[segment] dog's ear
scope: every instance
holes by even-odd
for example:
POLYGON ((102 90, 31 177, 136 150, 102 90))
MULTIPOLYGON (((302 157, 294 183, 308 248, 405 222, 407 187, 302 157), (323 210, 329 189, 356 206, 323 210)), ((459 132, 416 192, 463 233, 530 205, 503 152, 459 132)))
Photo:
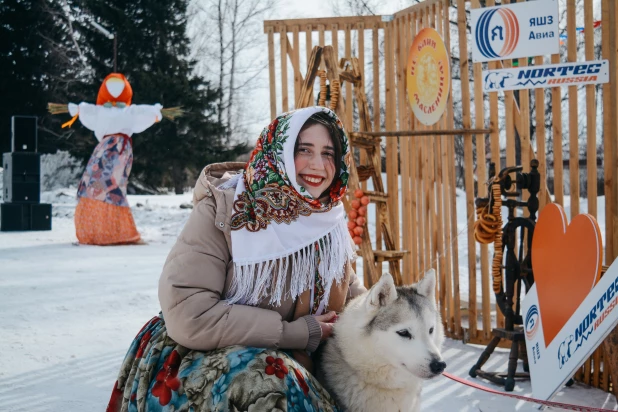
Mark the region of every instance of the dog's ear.
POLYGON ((397 296, 397 293, 392 276, 388 273, 385 273, 375 285, 373 285, 369 292, 368 304, 371 309, 376 309, 386 305, 396 300, 397 296))
POLYGON ((415 285, 417 291, 420 295, 424 296, 433 300, 435 299, 436 272, 431 267, 425 274, 422 280, 421 280, 415 285))

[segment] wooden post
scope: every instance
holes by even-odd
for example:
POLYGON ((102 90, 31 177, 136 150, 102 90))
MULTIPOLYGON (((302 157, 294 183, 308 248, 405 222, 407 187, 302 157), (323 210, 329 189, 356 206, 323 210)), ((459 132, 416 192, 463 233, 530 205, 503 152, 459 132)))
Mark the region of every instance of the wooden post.
MULTIPOLYGON (((594 85, 586 85, 587 142, 587 185, 588 213, 597 218, 597 168, 596 131, 596 115, 597 109, 595 87, 594 85)), ((584 0, 584 12, 585 52, 587 61, 591 61, 595 59, 594 55, 593 0, 584 0)), ((594 368, 598 369, 598 363, 596 363, 594 368)), ((598 383, 594 386, 598 387, 598 383)))
POLYGON ((282 94, 282 111, 285 112, 289 111, 288 94, 288 87, 287 64, 287 46, 288 42, 286 27, 285 25, 282 25, 280 29, 281 65, 281 72, 282 94))
MULTIPOLYGON (((463 119, 464 128, 470 128, 471 124, 470 113, 470 99, 467 51, 465 0, 457 0, 458 8, 458 19, 460 54, 460 65, 462 97, 463 119)), ((469 328, 470 338, 477 338, 476 276, 476 248, 472 224, 467 231, 468 239, 468 259, 469 281, 469 303, 468 307, 469 319, 469 328)), ((475 215, 474 203, 473 168, 473 147, 472 136, 468 134, 464 136, 465 185, 466 193, 466 216, 470 217, 475 215)))
MULTIPOLYGON (((569 108, 569 163, 570 185, 570 219, 573 219, 579 212, 579 198, 580 194, 579 185, 579 141, 578 118, 578 97, 577 86, 568 86, 569 108)), ((577 43, 576 24, 576 0, 567 0, 567 35, 571 40, 567 41, 568 53, 568 61, 573 62, 577 61, 577 43)))
MULTIPOLYGON (((312 41, 312 25, 307 23, 305 32, 306 54, 306 59, 308 66, 309 64, 311 59, 311 55, 313 50, 312 41)), ((314 101, 313 86, 313 82, 312 84, 311 90, 310 94, 309 99, 312 103, 314 101)), ((310 75, 307 71, 306 76, 310 75)))
POLYGON ((270 96, 270 113, 271 119, 275 119, 277 115, 276 104, 276 92, 275 69, 274 42, 274 32, 272 27, 267 27, 268 44, 269 64, 269 74, 270 96))

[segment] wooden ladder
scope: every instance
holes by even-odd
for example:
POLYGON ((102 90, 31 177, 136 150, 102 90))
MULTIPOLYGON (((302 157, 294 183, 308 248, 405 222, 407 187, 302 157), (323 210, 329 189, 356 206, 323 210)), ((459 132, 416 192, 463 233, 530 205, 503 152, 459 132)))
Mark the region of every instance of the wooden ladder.
MULTIPOLYGON (((403 284, 400 266, 400 262, 409 251, 396 249, 389 220, 388 205, 388 195, 385 191, 380 166, 381 160, 380 137, 358 137, 348 131, 351 149, 355 148, 365 152, 367 164, 356 166, 353 155, 350 164, 349 193, 360 187, 361 178, 365 180, 371 179, 375 191, 365 191, 371 202, 376 204, 376 208, 379 216, 377 228, 384 242, 385 250, 376 250, 372 249, 369 231, 365 230, 361 236, 362 240, 358 252, 363 258, 366 286, 370 287, 379 280, 382 263, 388 260, 391 274, 398 286, 403 284), (359 170, 361 174, 359 179, 359 170)), ((332 85, 334 80, 339 80, 342 87, 345 80, 353 85, 354 97, 356 101, 360 120, 359 132, 371 132, 372 130, 360 66, 357 58, 342 58, 338 66, 332 46, 315 46, 312 51, 306 75, 295 106, 301 108, 312 105, 312 95, 313 87, 320 64, 323 58, 328 80, 332 85)), ((342 94, 340 94, 335 111, 343 123, 346 124, 345 105, 342 94)), ((344 204, 347 212, 350 208, 350 203, 344 197, 344 204)))

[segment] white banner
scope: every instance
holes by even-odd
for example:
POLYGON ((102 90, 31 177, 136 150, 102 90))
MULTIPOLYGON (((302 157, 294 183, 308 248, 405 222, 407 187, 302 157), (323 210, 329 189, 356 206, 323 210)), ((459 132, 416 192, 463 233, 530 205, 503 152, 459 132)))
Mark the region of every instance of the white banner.
POLYGON ((609 82, 609 62, 606 60, 596 61, 578 62, 516 68, 483 71, 483 88, 484 92, 527 89, 577 85, 605 83, 609 82))
POLYGON ((538 0, 501 6, 471 9, 472 55, 473 62, 480 62, 543 55, 555 54, 559 53, 558 0, 538 0))
POLYGON ((527 351, 531 377, 533 396, 547 401, 563 385, 586 360, 618 323, 618 310, 614 310, 618 302, 618 265, 615 261, 580 305, 565 325, 546 348, 542 325, 543 319, 540 309, 536 283, 528 292, 522 302, 522 314, 525 314, 524 323, 527 351))

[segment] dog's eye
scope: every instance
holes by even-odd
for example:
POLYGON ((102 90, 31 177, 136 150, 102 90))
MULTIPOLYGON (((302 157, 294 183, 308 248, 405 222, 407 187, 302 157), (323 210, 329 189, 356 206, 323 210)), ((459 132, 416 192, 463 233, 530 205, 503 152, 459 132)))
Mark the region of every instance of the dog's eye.
POLYGON ((434 329, 432 326, 429 331, 430 334, 432 334, 434 330, 434 329))
POLYGON ((412 337, 409 331, 404 329, 404 330, 397 331, 396 333, 400 336, 408 339, 412 339, 412 337))

